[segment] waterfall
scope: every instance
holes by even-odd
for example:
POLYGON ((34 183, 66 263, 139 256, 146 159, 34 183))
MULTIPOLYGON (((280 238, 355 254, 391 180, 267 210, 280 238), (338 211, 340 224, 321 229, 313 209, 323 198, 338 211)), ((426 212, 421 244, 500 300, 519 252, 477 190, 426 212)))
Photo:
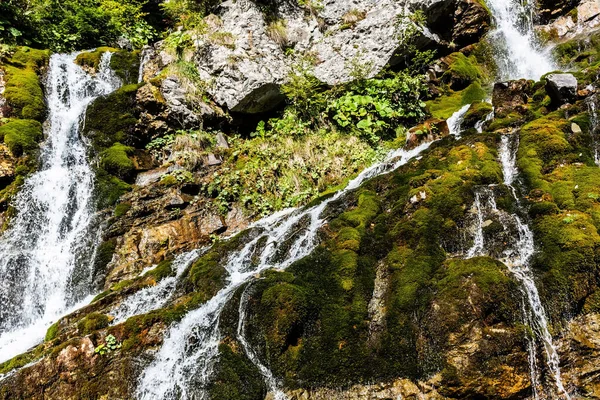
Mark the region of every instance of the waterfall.
MULTIPOLYGON (((518 240, 515 248, 507 250, 506 256, 502 261, 506 264, 510 271, 521 284, 529 305, 528 309, 529 319, 537 337, 541 339, 545 352, 547 366, 554 380, 558 393, 569 399, 570 397, 563 385, 559 366, 560 362, 558 354, 548 327, 547 317, 529 267, 530 260, 535 250, 533 234, 528 225, 522 221, 518 214, 513 214, 518 230, 518 240)), ((511 191, 517 202, 516 190, 513 185, 518 175, 518 171, 516 163, 516 153, 518 149, 518 136, 514 135, 514 143, 510 143, 511 135, 504 135, 499 150, 504 176, 504 183, 511 191)))
MULTIPOLYGON (((390 152, 384 160, 366 169, 348 184, 346 188, 315 206, 302 209, 289 209, 258 221, 249 228, 254 236, 244 247, 229 258, 224 266, 228 274, 227 284, 213 298, 188 314, 178 323, 172 326, 166 334, 164 341, 154 360, 142 373, 138 382, 136 398, 144 400, 179 399, 204 399, 216 359, 221 338, 219 327, 220 316, 225 306, 238 290, 266 270, 275 268, 283 270, 312 252, 318 244, 318 231, 326 221, 322 215, 327 206, 358 187, 367 180, 392 171, 404 165, 430 147, 433 142, 427 142, 409 150, 400 149, 390 152)), ((250 359, 258 368, 276 399, 282 399, 286 396, 278 389, 276 380, 265 364, 260 361, 244 338, 247 294, 240 298, 240 321, 238 327, 238 337, 250 359)), ((459 121, 469 108, 463 108, 452 117, 459 121)))
POLYGON ((287 400, 288 398, 286 394, 280 389, 277 381, 270 369, 263 364, 252 348, 251 344, 247 340, 245 336, 246 316, 248 297, 248 291, 252 284, 248 284, 244 290, 240 299, 239 312, 239 318, 237 330, 237 339, 241 344, 249 360, 257 367, 264 378, 270 393, 273 393, 273 400, 287 400))
POLYGON ((138 83, 139 83, 143 82, 144 74, 144 69, 146 65, 151 58, 154 53, 154 50, 149 46, 144 46, 144 47, 141 52, 140 58, 140 62, 138 76, 138 83))
POLYGON ((465 115, 471 107, 471 104, 467 104, 460 109, 456 112, 449 118, 448 117, 447 123, 450 135, 454 136, 459 137, 462 132, 461 126, 464 120, 465 115))
POLYGON ((136 315, 145 314, 151 311, 164 307, 170 299, 176 288, 177 283, 182 275, 192 262, 202 254, 204 249, 199 250, 194 250, 180 255, 174 260, 172 265, 175 275, 166 277, 161 280, 156 285, 147 287, 124 299, 111 313, 114 317, 113 324, 117 324, 125 321, 129 318, 136 315))
MULTIPOLYGON (((475 195, 474 210, 477 216, 476 223, 476 231, 473 245, 467 254, 467 258, 486 254, 497 258, 504 263, 520 285, 526 305, 523 306, 524 323, 532 329, 543 346, 546 365, 556 387, 557 393, 564 398, 570 398, 562 382, 560 371, 558 354, 549 330, 547 318, 529 266, 530 260, 535 250, 533 232, 518 214, 510 214, 497 208, 493 189, 495 185, 477 188, 475 195), (499 252, 494 252, 492 245, 488 243, 487 249, 484 242, 483 225, 486 218, 498 220, 503 227, 505 237, 501 236, 497 239, 503 249, 499 252)), ((514 135, 503 135, 499 149, 499 156, 504 176, 504 185, 508 188, 519 205, 519 201, 514 184, 518 177, 518 170, 516 164, 516 153, 518 149, 518 137, 514 135)), ((529 360, 534 398, 539 398, 537 391, 539 383, 534 339, 528 339, 529 360)))
POLYGON ((596 99, 597 95, 593 95, 585 99, 588 110, 590 117, 590 129, 589 129, 592 140, 592 144, 594 152, 594 160, 596 165, 600 166, 600 144, 598 138, 598 133, 599 123, 597 106, 596 99))
POLYGON ((93 191, 94 187, 94 173, 87 161, 87 147, 80 137, 79 129, 88 104, 98 97, 114 91, 121 83, 110 69, 110 53, 104 53, 96 76, 89 75, 73 62, 77 54, 55 54, 50 59, 47 83, 47 101, 49 113, 45 131, 46 140, 41 147, 40 169, 28 178, 13 203, 17 213, 9 228, 0 239, 0 358, 1 362, 25 351, 42 340, 49 325, 85 299, 89 295, 92 283, 92 257, 97 236, 93 231, 94 221, 93 191))
POLYGON ((549 50, 540 48, 535 36, 533 16, 535 11, 536 5, 534 0, 487 0, 486 2, 496 22, 496 29, 489 35, 494 47, 495 56, 500 80, 511 80, 523 78, 537 80, 546 73, 557 69, 551 59, 549 50))

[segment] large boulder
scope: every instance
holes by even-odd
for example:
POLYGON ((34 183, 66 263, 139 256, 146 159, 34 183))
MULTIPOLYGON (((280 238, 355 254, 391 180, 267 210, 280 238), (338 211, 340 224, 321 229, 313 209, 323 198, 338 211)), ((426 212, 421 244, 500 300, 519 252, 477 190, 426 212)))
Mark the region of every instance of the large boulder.
MULTIPOLYGON (((489 27, 490 15, 477 0, 324 0, 319 10, 284 4, 279 6, 276 15, 267 15, 251 0, 227 0, 222 3, 214 14, 205 19, 208 27, 205 33, 193 37, 195 53, 183 55, 185 59, 195 63, 206 86, 205 90, 213 97, 216 103, 234 112, 249 113, 266 112, 278 106, 284 98, 280 92, 280 85, 285 83, 293 68, 301 60, 308 65, 315 77, 325 84, 334 85, 351 81, 359 74, 369 77, 378 73, 387 65, 401 62, 408 48, 401 38, 406 27, 413 24, 409 13, 421 10, 424 14, 427 26, 418 28, 412 43, 417 49, 441 49, 441 53, 450 53, 452 48, 467 45, 476 41, 489 27)), ((147 62, 142 75, 148 80, 160 70, 157 66, 169 61, 167 52, 159 48, 155 50, 157 62, 147 62)))
POLYGON ((571 74, 551 74, 546 77, 546 90, 551 98, 553 106, 558 106, 575 101, 576 100, 577 94, 577 79, 571 74))

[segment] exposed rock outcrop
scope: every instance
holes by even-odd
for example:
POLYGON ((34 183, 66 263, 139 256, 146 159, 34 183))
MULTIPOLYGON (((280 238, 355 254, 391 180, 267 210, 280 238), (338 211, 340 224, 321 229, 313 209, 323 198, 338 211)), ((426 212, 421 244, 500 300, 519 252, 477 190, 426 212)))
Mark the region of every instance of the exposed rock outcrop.
POLYGON ((577 98, 577 79, 571 74, 551 74, 546 77, 546 89, 552 100, 553 105, 557 106, 572 102, 577 98))
MULTIPOLYGON (((208 19, 209 31, 194 38, 196 52, 190 56, 198 67, 202 79, 208 83, 206 90, 219 104, 234 112, 259 113, 275 108, 283 98, 278 87, 286 81, 295 63, 302 59, 311 66, 315 77, 325 84, 333 85, 350 81, 358 71, 367 76, 375 76, 385 65, 401 62, 406 48, 402 42, 402 27, 412 23, 408 17, 408 10, 421 9, 425 14, 427 25, 414 41, 418 49, 439 48, 444 52, 476 42, 488 30, 490 17, 486 9, 476 0, 397 1, 387 0, 382 1, 362 0, 358 2, 341 1, 326 1, 317 14, 295 6, 281 7, 279 18, 268 23, 257 5, 249 0, 229 1, 222 2, 216 16, 208 19), (293 49, 293 56, 285 49, 293 49)), ((143 75, 147 80, 173 61, 160 46, 156 53, 157 60, 146 63, 143 75)))

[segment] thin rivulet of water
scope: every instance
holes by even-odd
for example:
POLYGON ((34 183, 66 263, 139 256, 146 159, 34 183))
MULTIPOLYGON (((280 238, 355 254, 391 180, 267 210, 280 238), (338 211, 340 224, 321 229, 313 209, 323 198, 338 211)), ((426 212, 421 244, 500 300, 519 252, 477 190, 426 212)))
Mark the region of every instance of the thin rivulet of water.
MULTIPOLYGON (((535 251, 533 234, 528 225, 516 214, 508 214, 498 209, 495 200, 495 195, 492 187, 479 187, 475 195, 474 208, 477 214, 477 226, 473 245, 467 254, 467 258, 487 254, 491 251, 486 248, 483 235, 483 222, 486 217, 498 219, 503 226, 505 232, 516 231, 516 237, 503 251, 498 257, 507 267, 521 285, 527 307, 523 306, 524 323, 531 327, 543 346, 547 368, 551 375, 559 396, 569 399, 570 397, 563 384, 559 365, 560 361, 549 330, 547 317, 529 267, 530 260, 535 251)), ((518 205, 519 201, 516 190, 513 185, 518 177, 518 170, 516 164, 516 152, 518 148, 518 135, 504 135, 501 139, 499 154, 504 176, 504 184, 511 192, 518 205)), ((528 343, 529 359, 531 371, 532 386, 534 390, 534 398, 538 399, 539 376, 533 339, 530 338, 528 343)))
POLYGON ((172 268, 176 275, 166 277, 160 280, 156 285, 147 287, 124 299, 111 313, 114 317, 113 324, 117 324, 125 321, 132 316, 143 314, 164 307, 168 302, 175 291, 178 282, 183 273, 191 264, 196 259, 203 253, 204 249, 199 250, 195 250, 182 254, 175 258, 172 264, 172 268))
POLYGON ((597 106, 597 95, 593 95, 586 98, 586 103, 590 117, 590 133, 592 140, 592 144, 594 152, 594 160, 596 165, 600 167, 600 142, 598 136, 599 124, 599 120, 597 106))
POLYGON ((79 128, 88 104, 98 97, 110 93, 120 86, 120 81, 110 69, 110 52, 102 56, 97 75, 91 76, 74 63, 76 54, 55 54, 50 59, 47 83, 47 100, 49 115, 45 131, 46 141, 42 144, 39 170, 28 178, 13 203, 17 213, 9 228, 0 239, 0 358, 0 362, 24 352, 42 340, 48 326, 71 309, 77 308, 90 293, 92 282, 92 257, 97 236, 90 231, 94 225, 94 207, 93 202, 94 174, 87 160, 87 147, 80 137, 79 128))
MULTIPOLYGON (((209 383, 220 343, 219 319, 225 306, 239 288, 248 283, 265 270, 276 268, 282 270, 311 253, 318 243, 318 231, 326 221, 323 213, 328 206, 369 179, 392 171, 404 165, 430 147, 433 142, 427 142, 409 150, 399 149, 389 153, 385 160, 366 169, 345 188, 316 206, 308 208, 286 210, 259 221, 249 228, 255 232, 255 236, 228 260, 225 267, 229 275, 227 285, 212 298, 197 309, 190 312, 166 334, 164 342, 155 359, 143 372, 138 383, 136 398, 144 400, 187 399, 206 399, 206 388, 209 383)), ((246 353, 262 374, 268 387, 277 400, 286 399, 285 395, 278 387, 277 381, 265 364, 260 361, 245 338, 246 296, 245 291, 240 301, 240 318, 237 335, 246 353)), ((458 136, 460 132, 460 123, 469 107, 464 107, 452 117, 451 134, 458 136)))

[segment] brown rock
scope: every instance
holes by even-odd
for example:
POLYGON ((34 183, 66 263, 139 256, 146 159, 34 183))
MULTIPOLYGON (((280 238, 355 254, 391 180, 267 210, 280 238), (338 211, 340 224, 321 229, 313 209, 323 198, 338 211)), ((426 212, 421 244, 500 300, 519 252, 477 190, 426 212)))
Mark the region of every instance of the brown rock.
POLYGON ((410 129, 407 135, 406 145, 405 148, 410 149, 414 148, 424 142, 432 141, 448 135, 449 131, 448 126, 446 121, 441 119, 430 119, 421 124, 410 129))
POLYGON ((524 113, 530 96, 532 91, 532 82, 522 79, 520 80, 496 83, 493 90, 493 98, 492 103, 495 110, 495 114, 497 118, 502 118, 513 112, 524 113))

